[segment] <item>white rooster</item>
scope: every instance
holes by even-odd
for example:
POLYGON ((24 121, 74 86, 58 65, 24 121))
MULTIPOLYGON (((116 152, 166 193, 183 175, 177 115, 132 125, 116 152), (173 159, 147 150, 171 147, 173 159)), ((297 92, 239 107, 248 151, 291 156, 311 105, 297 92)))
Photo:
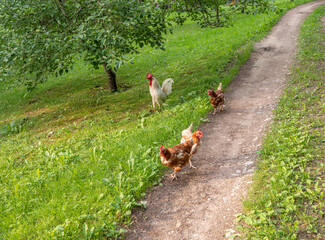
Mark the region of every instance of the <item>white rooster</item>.
POLYGON ((169 95, 172 91, 172 85, 174 82, 172 78, 165 79, 162 85, 162 87, 160 87, 160 85, 156 78, 150 73, 148 73, 146 78, 149 80, 149 85, 150 93, 152 97, 152 102, 154 111, 156 110, 155 108, 155 104, 157 104, 160 111, 160 107, 162 103, 163 104, 167 95, 169 95))

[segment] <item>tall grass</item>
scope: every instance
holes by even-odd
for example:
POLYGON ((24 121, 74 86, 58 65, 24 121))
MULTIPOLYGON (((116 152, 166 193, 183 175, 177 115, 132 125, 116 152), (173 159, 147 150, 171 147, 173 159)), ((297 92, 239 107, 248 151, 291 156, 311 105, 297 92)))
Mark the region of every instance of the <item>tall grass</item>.
POLYGON ((246 212, 239 217, 242 221, 242 229, 246 239, 325 239, 324 219, 325 205, 324 191, 325 183, 324 176, 325 170, 324 165, 325 143, 325 106, 324 102, 325 88, 324 84, 325 76, 324 64, 325 58, 324 44, 325 40, 324 29, 321 23, 321 18, 325 16, 325 5, 315 10, 302 26, 299 41, 299 47, 296 64, 292 68, 290 80, 276 110, 276 116, 270 132, 266 138, 262 148, 257 170, 254 176, 254 186, 250 193, 249 199, 245 202, 246 212))
MULTIPOLYGON (((165 169, 160 163, 158 149, 159 145, 171 146, 179 142, 180 132, 193 121, 195 129, 202 121, 211 109, 206 91, 221 81, 225 87, 235 76, 239 68, 249 57, 252 43, 262 38, 281 16, 275 13, 252 15, 237 15, 233 27, 216 29, 201 29, 194 23, 189 22, 181 27, 175 27, 173 35, 168 36, 165 52, 148 48, 142 49, 141 54, 134 56, 134 64, 122 66, 118 75, 119 92, 112 94, 107 91, 105 75, 102 71, 91 70, 81 61, 77 63, 73 72, 58 78, 54 78, 31 93, 27 93, 22 89, 9 90, 1 89, 0 98, 0 184, 0 239, 37 239, 41 238, 74 239, 114 238, 123 233, 123 224, 129 223, 132 207, 144 204, 139 201, 144 195, 148 187, 159 183, 165 169), (149 113, 151 100, 145 75, 151 71, 160 81, 171 76, 175 82, 172 93, 164 105, 162 112, 153 114, 149 113)), ((288 2, 287 9, 304 1, 288 2)))

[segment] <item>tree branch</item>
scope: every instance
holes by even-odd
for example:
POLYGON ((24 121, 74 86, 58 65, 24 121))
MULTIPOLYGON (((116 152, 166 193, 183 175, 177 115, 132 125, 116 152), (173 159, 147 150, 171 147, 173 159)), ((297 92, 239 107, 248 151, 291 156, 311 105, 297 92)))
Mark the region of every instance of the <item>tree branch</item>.
MULTIPOLYGON (((80 13, 82 9, 84 9, 86 5, 86 2, 84 5, 80 7, 74 15, 74 19, 70 21, 69 22, 67 26, 66 26, 64 30, 66 30, 72 23, 78 19, 79 13, 80 13)), ((99 2, 95 0, 91 2, 88 2, 90 3, 99 2)))
POLYGON ((69 20, 69 18, 64 9, 64 7, 61 1, 59 0, 55 0, 55 1, 59 7, 62 13, 66 19, 67 20, 69 20))

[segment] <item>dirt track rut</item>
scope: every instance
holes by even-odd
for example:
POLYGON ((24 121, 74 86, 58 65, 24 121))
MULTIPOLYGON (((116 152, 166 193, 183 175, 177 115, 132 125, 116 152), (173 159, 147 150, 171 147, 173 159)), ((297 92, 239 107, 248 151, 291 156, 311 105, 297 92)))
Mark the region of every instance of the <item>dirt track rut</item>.
POLYGON ((241 200, 246 194, 251 181, 251 175, 255 167, 255 160, 266 129, 272 120, 272 113, 284 86, 289 68, 293 62, 299 29, 305 18, 318 6, 325 4, 324 0, 301 5, 285 14, 281 20, 265 39, 255 45, 255 50, 248 61, 241 69, 235 80, 231 83, 226 92, 226 111, 209 116, 209 123, 202 124, 199 128, 204 134, 203 143, 199 151, 193 158, 193 165, 198 167, 195 169, 183 168, 178 181, 171 182, 167 175, 162 182, 164 186, 157 186, 146 195, 147 209, 134 215, 134 220, 126 239, 131 240, 204 240, 225 239, 226 233, 235 228, 235 215, 241 212, 242 206, 241 200))

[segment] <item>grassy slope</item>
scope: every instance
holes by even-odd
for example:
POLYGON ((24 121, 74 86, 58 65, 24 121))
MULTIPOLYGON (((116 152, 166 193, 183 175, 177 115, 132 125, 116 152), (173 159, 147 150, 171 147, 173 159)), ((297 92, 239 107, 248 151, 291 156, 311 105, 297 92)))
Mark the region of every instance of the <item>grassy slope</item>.
MULTIPOLYGON (((26 94, 25 90, 8 90, 0 89, 0 193, 0 238, 11 239, 59 238, 76 239, 83 237, 118 236, 120 229, 119 222, 128 222, 131 209, 143 195, 148 186, 158 183, 164 169, 159 162, 158 147, 162 143, 167 146, 177 143, 180 137, 180 131, 193 122, 196 127, 211 108, 205 90, 222 80, 225 87, 235 75, 239 67, 249 56, 252 42, 263 37, 280 16, 273 13, 254 16, 238 15, 234 27, 222 29, 199 29, 195 24, 189 23, 182 27, 177 27, 174 34, 168 37, 165 52, 146 48, 135 57, 133 65, 123 66, 118 76, 119 86, 127 90, 113 94, 107 93, 104 73, 100 71, 90 71, 81 62, 76 66, 74 71, 68 75, 53 79, 32 93, 26 94), (151 101, 145 74, 151 71, 161 80, 171 76, 175 81, 173 92, 169 97, 162 112, 152 115, 148 113, 151 101)), ((286 6, 291 7, 303 1, 296 1, 286 6)))
POLYGON ((324 66, 325 60, 325 53, 324 44, 325 40, 324 29, 320 22, 321 17, 325 16, 325 5, 315 11, 305 22, 301 30, 297 60, 292 69, 290 80, 276 110, 276 116, 270 132, 266 138, 261 151, 261 155, 257 170, 254 176, 255 182, 249 198, 245 203, 246 213, 238 217, 243 220, 242 226, 247 239, 325 239, 325 224, 324 219, 325 201, 324 197, 325 183, 325 171, 324 164, 325 148, 324 144, 325 140, 325 76, 324 66))

